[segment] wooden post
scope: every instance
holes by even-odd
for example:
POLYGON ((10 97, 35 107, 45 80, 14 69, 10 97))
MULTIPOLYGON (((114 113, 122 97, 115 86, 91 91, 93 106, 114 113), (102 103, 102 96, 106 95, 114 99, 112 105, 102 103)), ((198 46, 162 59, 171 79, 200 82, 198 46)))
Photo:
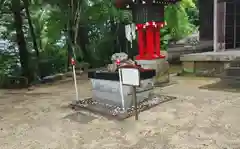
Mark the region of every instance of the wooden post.
POLYGON ((214 52, 217 52, 218 50, 218 0, 213 0, 213 5, 214 11, 213 16, 214 22, 213 31, 214 29, 213 34, 213 40, 214 40, 213 42, 214 46, 213 44, 214 48, 214 52))
POLYGON ((75 68, 76 62, 74 58, 71 58, 72 69, 73 73, 74 84, 75 90, 75 94, 76 98, 75 96, 76 99, 74 100, 79 101, 79 96, 77 84, 76 73, 75 68))
POLYGON ((137 101, 136 92, 136 88, 134 85, 132 88, 133 92, 132 90, 132 96, 134 107, 134 113, 135 111, 134 115, 135 113, 135 120, 138 120, 138 112, 137 101))

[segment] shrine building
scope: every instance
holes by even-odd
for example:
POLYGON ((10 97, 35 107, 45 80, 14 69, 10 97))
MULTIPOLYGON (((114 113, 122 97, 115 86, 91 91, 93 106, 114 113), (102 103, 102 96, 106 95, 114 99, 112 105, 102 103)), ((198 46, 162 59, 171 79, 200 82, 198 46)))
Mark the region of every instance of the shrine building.
POLYGON ((211 52, 198 53, 190 54, 185 54, 180 57, 181 63, 182 61, 183 71, 191 73, 195 73, 201 75, 210 75, 212 76, 220 74, 231 62, 239 58, 240 58, 240 9, 236 9, 240 7, 240 0, 199 0, 200 26, 200 41, 212 41, 213 45, 213 48, 211 52))

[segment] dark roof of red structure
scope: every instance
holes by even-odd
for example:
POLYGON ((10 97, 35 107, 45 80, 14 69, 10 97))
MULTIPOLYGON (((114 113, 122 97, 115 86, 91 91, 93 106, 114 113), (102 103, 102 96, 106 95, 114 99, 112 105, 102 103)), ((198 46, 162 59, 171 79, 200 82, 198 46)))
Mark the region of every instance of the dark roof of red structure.
POLYGON ((235 2, 240 2, 240 0, 218 0, 218 2, 230 2, 228 3, 235 2))

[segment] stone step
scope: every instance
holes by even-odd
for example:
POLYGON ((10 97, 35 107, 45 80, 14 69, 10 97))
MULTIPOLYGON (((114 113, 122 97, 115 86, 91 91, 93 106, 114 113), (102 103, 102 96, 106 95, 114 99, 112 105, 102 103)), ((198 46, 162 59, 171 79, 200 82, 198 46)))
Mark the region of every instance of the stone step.
POLYGON ((235 84, 240 84, 240 76, 235 76, 237 75, 234 76, 226 75, 226 72, 223 73, 216 76, 217 77, 218 77, 223 81, 226 83, 235 84))
POLYGON ((220 75, 218 76, 222 79, 220 80, 227 81, 229 83, 240 83, 240 59, 236 59, 230 63, 230 67, 226 68, 224 72, 225 73, 223 73, 220 75))
POLYGON ((230 67, 240 67, 240 61, 238 59, 237 61, 233 61, 230 63, 230 67))
POLYGON ((233 84, 231 85, 236 84, 240 84, 240 77, 236 76, 221 76, 220 79, 226 83, 229 84, 233 84))
POLYGON ((228 67, 230 68, 226 68, 225 71, 225 76, 236 76, 236 77, 240 76, 240 67, 228 67))

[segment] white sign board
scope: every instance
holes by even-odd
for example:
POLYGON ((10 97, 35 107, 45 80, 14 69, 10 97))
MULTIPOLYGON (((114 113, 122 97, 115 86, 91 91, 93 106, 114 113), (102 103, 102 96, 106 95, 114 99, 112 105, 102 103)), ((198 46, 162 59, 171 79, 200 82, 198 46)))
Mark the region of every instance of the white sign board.
POLYGON ((122 82, 123 85, 138 86, 140 86, 140 73, 138 69, 134 68, 121 68, 120 70, 121 74, 122 82))

